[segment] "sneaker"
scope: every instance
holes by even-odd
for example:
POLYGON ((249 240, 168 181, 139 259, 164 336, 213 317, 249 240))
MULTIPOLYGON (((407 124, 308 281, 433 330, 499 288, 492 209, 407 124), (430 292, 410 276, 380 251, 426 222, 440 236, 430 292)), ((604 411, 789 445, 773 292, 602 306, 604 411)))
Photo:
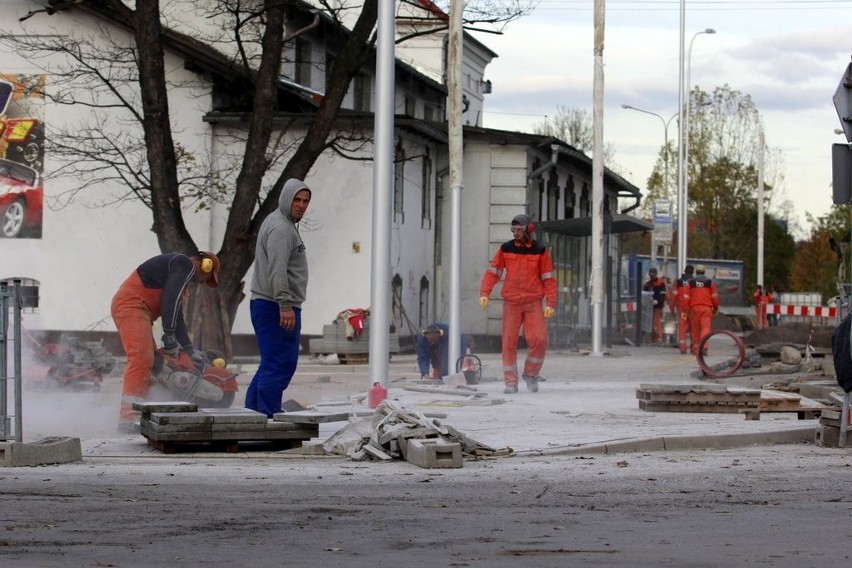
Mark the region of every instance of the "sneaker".
POLYGON ((539 378, 535 376, 524 375, 523 377, 526 383, 527 389, 532 392, 538 392, 539 388, 538 381, 539 378))
POLYGON ((513 394, 518 393, 518 388, 516 384, 514 385, 507 385, 502 393, 507 394, 513 394))

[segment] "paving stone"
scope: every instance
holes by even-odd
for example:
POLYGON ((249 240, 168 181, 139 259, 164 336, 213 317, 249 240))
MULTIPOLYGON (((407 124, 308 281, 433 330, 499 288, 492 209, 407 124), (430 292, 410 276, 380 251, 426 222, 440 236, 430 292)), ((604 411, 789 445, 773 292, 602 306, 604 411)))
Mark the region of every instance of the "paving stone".
POLYGON ((143 415, 155 412, 167 413, 176 412, 196 412, 198 408, 196 403, 192 403, 181 401, 169 401, 165 402, 136 402, 132 403, 133 409, 141 412, 143 415))
POLYGON ((199 412, 183 412, 167 413, 153 412, 150 416, 150 421, 160 425, 175 424, 211 424, 215 421, 213 416, 199 412))
POLYGON ((321 412, 309 410, 279 413, 274 414, 272 420, 278 422, 287 422, 305 424, 314 424, 335 422, 348 421, 351 415, 350 411, 328 412, 321 412))
POLYGON ((453 443, 440 439, 421 440, 417 439, 409 439, 407 444, 406 459, 409 463, 426 469, 439 468, 461 468, 463 464, 461 445, 457 443, 453 443))

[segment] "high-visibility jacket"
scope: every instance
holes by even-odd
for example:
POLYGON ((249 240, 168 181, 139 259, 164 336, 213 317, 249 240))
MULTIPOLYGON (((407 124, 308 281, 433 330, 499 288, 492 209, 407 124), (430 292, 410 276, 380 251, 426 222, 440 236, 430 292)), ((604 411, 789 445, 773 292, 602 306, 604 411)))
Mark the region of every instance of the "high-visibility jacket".
POLYGON ((689 307, 689 282, 691 278, 685 274, 684 274, 675 281, 671 305, 682 312, 688 311, 689 307))
POLYGON ((698 275, 690 280, 688 291, 690 308, 702 306, 708 307, 714 310, 718 309, 720 301, 714 282, 709 278, 703 275, 698 275))
POLYGON ((495 254, 481 281, 480 297, 488 297, 500 278, 505 274, 505 278, 500 295, 505 302, 522 303, 544 298, 548 307, 555 308, 557 301, 557 286, 554 274, 552 261, 548 249, 536 240, 525 243, 515 240, 511 240, 502 244, 495 254))
POLYGON ((647 291, 652 292, 652 296, 654 303, 654 307, 652 308, 662 310, 666 302, 667 292, 668 288, 665 279, 658 277, 654 280, 649 280, 643 284, 643 291, 647 291))

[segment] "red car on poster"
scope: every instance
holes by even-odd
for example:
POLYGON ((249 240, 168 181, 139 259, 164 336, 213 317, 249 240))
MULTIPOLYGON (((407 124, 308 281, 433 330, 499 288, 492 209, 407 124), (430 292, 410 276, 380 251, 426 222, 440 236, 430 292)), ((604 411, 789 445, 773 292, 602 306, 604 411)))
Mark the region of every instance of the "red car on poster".
POLYGON ((41 238, 42 228, 43 204, 43 186, 41 178, 36 170, 28 166, 6 159, 0 159, 0 237, 10 238, 23 237, 41 238))

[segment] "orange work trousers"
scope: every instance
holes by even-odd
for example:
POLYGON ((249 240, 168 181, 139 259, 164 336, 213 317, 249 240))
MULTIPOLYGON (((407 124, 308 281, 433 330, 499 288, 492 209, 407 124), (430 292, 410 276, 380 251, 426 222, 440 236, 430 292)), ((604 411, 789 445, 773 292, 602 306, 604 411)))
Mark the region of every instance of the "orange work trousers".
POLYGON ((681 353, 687 353, 688 348, 687 346, 688 342, 687 337, 690 331, 690 327, 689 312, 688 308, 678 308, 677 311, 678 322, 677 326, 678 346, 681 353))
POLYGON ((541 300, 520 303, 504 301, 502 329, 502 356, 504 383, 508 386, 517 385, 519 379, 517 369, 517 349, 519 334, 521 327, 527 344, 527 352, 523 374, 537 378, 543 365, 548 343, 547 330, 541 300))
POLYGON ((691 336, 691 353, 697 354, 700 341, 702 337, 710 333, 712 326, 712 308, 709 306, 694 306, 690 308, 689 317, 691 336))
POLYGON ((768 327, 767 308, 767 304, 760 303, 755 305, 755 327, 758 329, 763 329, 768 327))
POLYGON ((663 317, 663 312, 662 308, 653 308, 652 313, 652 326, 650 336, 652 343, 663 343, 664 334, 662 321, 663 317))
POLYGON ((160 313, 161 290, 145 288, 135 270, 122 284, 112 299, 111 314, 118 331, 127 358, 122 387, 122 417, 126 414, 131 400, 143 401, 148 392, 156 345, 152 331, 153 323, 160 313))

